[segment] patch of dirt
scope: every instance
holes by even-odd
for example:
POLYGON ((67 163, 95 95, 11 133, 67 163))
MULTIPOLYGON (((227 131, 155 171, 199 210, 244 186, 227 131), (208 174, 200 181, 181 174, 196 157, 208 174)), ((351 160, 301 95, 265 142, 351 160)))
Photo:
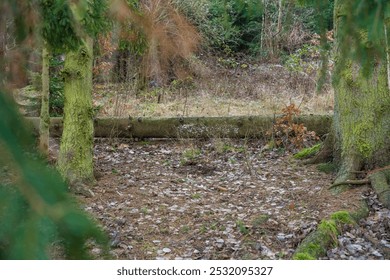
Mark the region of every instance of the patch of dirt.
POLYGON ((355 188, 337 196, 332 195, 327 189, 332 183, 333 175, 319 172, 315 166, 302 165, 288 154, 280 150, 264 150, 264 145, 259 141, 231 140, 227 139, 197 140, 132 141, 128 140, 98 140, 95 144, 95 168, 99 176, 97 183, 92 189, 96 196, 89 198, 79 197, 86 208, 103 226, 106 232, 111 236, 112 254, 115 259, 290 259, 295 248, 304 237, 316 228, 319 221, 335 211, 356 209, 366 187, 355 188))

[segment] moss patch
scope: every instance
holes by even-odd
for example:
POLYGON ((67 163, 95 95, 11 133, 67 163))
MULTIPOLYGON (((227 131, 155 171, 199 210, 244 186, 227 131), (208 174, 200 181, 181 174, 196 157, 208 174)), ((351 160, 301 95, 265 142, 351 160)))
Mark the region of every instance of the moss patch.
POLYGON ((347 211, 339 211, 332 214, 329 219, 322 220, 318 226, 316 231, 313 232, 306 237, 297 248, 293 257, 294 260, 313 260, 325 255, 327 250, 330 248, 337 246, 337 236, 341 233, 343 225, 351 225, 356 224, 355 217, 361 218, 364 212, 366 213, 364 205, 362 205, 362 212, 360 214, 360 210, 355 214, 351 214, 347 211))
POLYGON ((304 159, 309 158, 313 156, 320 150, 322 145, 321 144, 317 144, 313 146, 308 148, 305 148, 300 151, 293 156, 296 159, 304 159))
POLYGON ((354 219, 349 212, 345 211, 339 211, 337 212, 336 212, 331 215, 331 219, 335 221, 338 224, 347 224, 351 225, 356 224, 355 220, 354 219))
POLYGON ((294 259, 297 260, 315 260, 315 258, 313 258, 310 254, 304 253, 299 253, 295 255, 294 259))

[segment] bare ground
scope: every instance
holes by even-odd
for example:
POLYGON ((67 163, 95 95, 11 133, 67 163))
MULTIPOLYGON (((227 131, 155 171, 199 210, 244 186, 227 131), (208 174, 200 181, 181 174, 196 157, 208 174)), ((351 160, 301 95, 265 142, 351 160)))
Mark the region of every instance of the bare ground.
MULTIPOLYGON (((264 145, 259 141, 212 139, 214 140, 194 141, 166 140, 162 141, 96 140, 95 155, 96 168, 99 178, 92 190, 96 196, 89 198, 80 198, 86 209, 100 222, 111 237, 112 255, 114 259, 290 259, 298 243, 309 233, 314 230, 319 221, 335 211, 344 210, 356 210, 365 188, 356 188, 337 196, 332 195, 327 189, 332 181, 333 175, 320 172, 313 166, 302 165, 288 154, 280 150, 263 150, 264 145)), ((94 253, 99 254, 97 248, 94 253)))

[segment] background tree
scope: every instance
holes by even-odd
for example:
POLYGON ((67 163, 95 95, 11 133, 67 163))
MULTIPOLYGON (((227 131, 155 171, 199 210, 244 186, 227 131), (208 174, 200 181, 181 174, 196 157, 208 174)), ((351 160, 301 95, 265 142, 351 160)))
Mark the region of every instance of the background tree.
POLYGON ((49 136, 50 130, 49 132, 50 120, 50 108, 49 104, 50 92, 50 75, 49 73, 50 55, 45 42, 42 47, 42 71, 41 78, 42 82, 41 99, 40 121, 39 132, 39 148, 42 154, 48 157, 49 155, 49 136))

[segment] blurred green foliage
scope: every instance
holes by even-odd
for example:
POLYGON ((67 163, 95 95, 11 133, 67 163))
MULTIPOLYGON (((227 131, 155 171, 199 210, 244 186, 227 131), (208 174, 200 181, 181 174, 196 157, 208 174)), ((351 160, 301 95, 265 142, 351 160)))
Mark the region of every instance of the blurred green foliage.
POLYGON ((175 4, 181 11, 199 30, 203 36, 205 43, 215 51, 222 51, 229 56, 233 52, 241 52, 248 51, 260 44, 262 15, 262 0, 201 0, 197 1, 185 0, 173 0, 175 4))
MULTIPOLYGON (((91 258, 90 250, 93 246, 103 250, 99 257, 105 257, 108 250, 108 238, 101 228, 97 224, 78 204, 68 191, 67 186, 55 168, 48 166, 35 149, 36 144, 31 131, 17 111, 14 101, 6 90, 7 82, 4 69, 0 67, 0 205, 0 259, 48 259, 54 256, 70 259, 84 259, 91 258)), ((1 7, 10 12, 9 17, 13 19, 14 29, 14 35, 18 44, 22 47, 30 47, 34 45, 34 41, 42 35, 33 21, 42 18, 33 14, 38 10, 38 5, 50 3, 55 4, 59 10, 53 9, 53 14, 60 12, 70 13, 64 5, 70 1, 38 1, 4 0, 1 7)), ((53 46, 57 47, 74 42, 72 38, 61 38, 68 34, 65 29, 60 32, 46 35, 46 39, 50 39, 53 46)), ((98 17, 96 13, 88 10, 86 22, 98 17)), ((89 7, 91 1, 79 1, 84 7, 89 7)), ((0 56, 0 65, 6 58, 0 56)))
MULTIPOLYGON (((42 20, 40 26, 43 38, 48 44, 52 52, 61 51, 74 50, 80 45, 82 37, 86 34, 91 37, 95 37, 99 34, 107 30, 112 24, 108 16, 108 1, 104 0, 82 1, 78 1, 77 4, 72 1, 62 0, 43 0, 38 1, 42 20)), ((36 1, 28 1, 32 2, 36 1)))
POLYGON ((91 218, 82 210, 68 192, 67 187, 56 170, 47 166, 34 149, 35 143, 31 137, 31 133, 17 112, 13 103, 4 91, 0 91, 0 141, 1 145, 0 152, 0 259, 48 259, 59 248, 52 247, 56 243, 60 247, 64 258, 75 259, 83 259, 90 258, 86 246, 90 240, 105 250, 107 249, 107 237, 91 218))

